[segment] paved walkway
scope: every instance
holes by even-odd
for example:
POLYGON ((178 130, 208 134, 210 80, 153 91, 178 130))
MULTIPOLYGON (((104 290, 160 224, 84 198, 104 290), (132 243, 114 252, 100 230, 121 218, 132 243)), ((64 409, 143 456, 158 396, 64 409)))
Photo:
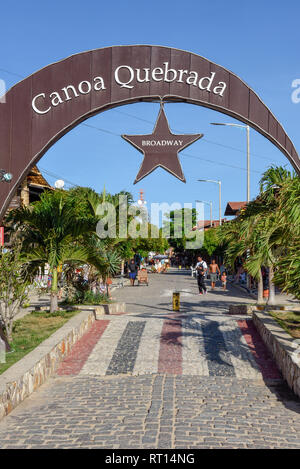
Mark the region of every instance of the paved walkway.
POLYGON ((300 402, 287 388, 253 325, 251 320, 226 314, 230 303, 254 301, 233 287, 228 293, 218 289, 203 296, 198 296, 196 281, 186 273, 173 270, 168 274, 150 274, 150 286, 126 287, 113 293, 115 298, 126 301, 128 313, 106 317, 95 322, 91 329, 73 348, 70 354, 61 365, 55 377, 51 379, 0 423, 0 448, 69 448, 73 447, 114 448, 300 448, 300 402), (181 290, 181 312, 172 312, 172 292, 176 289, 181 290))

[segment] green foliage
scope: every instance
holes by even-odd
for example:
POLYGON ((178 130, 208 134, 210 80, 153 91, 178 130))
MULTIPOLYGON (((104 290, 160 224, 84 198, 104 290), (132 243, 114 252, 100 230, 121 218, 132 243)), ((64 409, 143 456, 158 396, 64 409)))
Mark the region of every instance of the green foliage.
POLYGON ((148 223, 147 229, 148 233, 148 238, 139 237, 133 241, 132 246, 134 252, 139 252, 142 257, 147 257, 149 252, 164 253, 168 249, 169 245, 167 239, 163 235, 162 229, 158 229, 155 225, 148 223))
POLYGON ((72 317, 78 313, 78 310, 74 311, 58 311, 54 313, 44 312, 46 311, 33 312, 20 319, 15 321, 13 325, 13 339, 11 343, 12 352, 6 355, 6 363, 0 364, 0 374, 2 373, 34 349, 68 321, 72 317))
POLYGON ((283 329, 293 337, 299 340, 300 336, 300 312, 294 311, 281 311, 275 310, 277 311, 270 311, 269 313, 278 323, 283 329))
POLYGON ((223 225, 218 235, 220 240, 226 247, 226 261, 232 266, 237 257, 244 257, 244 268, 253 276, 259 279, 261 275, 261 266, 267 266, 275 270, 274 283, 284 291, 300 298, 300 213, 300 178, 281 167, 271 167, 263 175, 260 182, 260 194, 254 201, 250 202, 236 219, 223 225))
POLYGON ((53 313, 57 308, 57 271, 59 266, 64 265, 70 262, 78 262, 82 263, 89 262, 93 257, 88 247, 82 241, 88 233, 92 233, 96 222, 96 218, 92 216, 88 216, 82 213, 79 217, 78 207, 74 198, 70 197, 66 191, 58 190, 60 191, 48 191, 43 193, 39 201, 27 207, 21 207, 11 212, 8 217, 8 221, 17 229, 18 237, 22 244, 22 256, 32 270, 43 266, 47 263, 50 267, 52 275, 51 296, 51 303, 50 308, 53 313))
POLYGON ((112 302, 106 294, 98 293, 94 293, 93 291, 89 290, 84 291, 76 290, 74 296, 66 301, 64 304, 68 304, 72 305, 79 304, 92 305, 107 304, 112 302))
POLYGON ((42 194, 40 201, 36 202, 28 207, 21 207, 9 213, 8 219, 18 231, 19 238, 22 243, 22 252, 26 261, 39 265, 49 264, 51 269, 55 269, 60 265, 68 261, 77 260, 81 262, 87 259, 88 253, 86 249, 80 244, 79 240, 82 235, 93 231, 95 221, 88 217, 83 216, 79 218, 77 208, 75 202, 63 191, 47 191, 42 194))
POLYGON ((293 295, 300 300, 300 241, 298 238, 298 245, 291 248, 287 252, 277 263, 277 269, 274 276, 274 280, 275 284, 279 286, 284 292, 289 293, 293 295))
POLYGON ((197 218, 197 214, 196 209, 182 208, 182 209, 170 211, 169 213, 164 215, 169 219, 164 220, 163 227, 163 236, 168 239, 169 245, 173 247, 176 252, 182 252, 185 250, 187 241, 193 241, 193 237, 189 237, 194 234, 191 231, 192 227, 196 225, 197 218))
POLYGON ((12 342, 12 328, 14 319, 18 313, 23 302, 27 301, 27 288, 29 284, 29 279, 23 262, 20 255, 20 251, 18 246, 14 246, 11 251, 0 253, 0 324, 5 330, 8 342, 12 342))
POLYGON ((209 256, 220 254, 222 253, 220 239, 219 241, 218 232, 219 228, 218 227, 216 228, 211 228, 205 231, 204 234, 204 242, 202 248, 202 250, 206 252, 209 256))

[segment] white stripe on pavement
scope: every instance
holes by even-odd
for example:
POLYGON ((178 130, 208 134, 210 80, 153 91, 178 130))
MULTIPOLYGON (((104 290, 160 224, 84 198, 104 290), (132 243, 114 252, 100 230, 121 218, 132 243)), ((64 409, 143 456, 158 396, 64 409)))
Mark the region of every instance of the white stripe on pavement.
POLYGON ((182 367, 182 372, 184 375, 188 375, 209 376, 208 364, 205 355, 203 341, 203 337, 201 327, 198 321, 192 320, 196 329, 191 327, 191 319, 187 318, 182 321, 182 367))
POLYGON ((118 320, 112 320, 107 327, 102 336, 94 348, 92 352, 87 361, 81 370, 79 374, 82 375, 90 375, 94 374, 99 375, 105 375, 107 369, 111 360, 120 338, 126 326, 128 319, 126 318, 118 318, 118 320))
POLYGON ((149 319, 146 323, 146 325, 141 338, 140 345, 137 356, 133 372, 133 375, 148 374, 156 374, 158 371, 158 366, 160 346, 161 333, 164 320, 155 318, 156 319, 149 319))

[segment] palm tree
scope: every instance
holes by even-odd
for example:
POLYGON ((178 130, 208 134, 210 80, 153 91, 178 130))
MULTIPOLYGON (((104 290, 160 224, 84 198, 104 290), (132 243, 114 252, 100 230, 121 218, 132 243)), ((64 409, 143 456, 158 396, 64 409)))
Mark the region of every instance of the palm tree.
POLYGON ((274 278, 274 270, 282 255, 284 255, 283 242, 286 237, 287 226, 285 210, 280 209, 280 200, 282 196, 282 192, 293 180, 297 176, 281 166, 278 167, 272 166, 264 172, 260 181, 260 197, 264 204, 264 208, 261 212, 264 216, 266 220, 265 226, 262 235, 264 239, 264 245, 267 255, 269 271, 269 295, 268 304, 272 305, 276 304, 274 278))
POLYGON ((299 176, 294 175, 292 179, 285 184, 280 191, 279 210, 283 232, 282 241, 282 255, 277 264, 277 269, 274 276, 274 282, 284 291, 291 294, 300 300, 300 180, 299 176))
POLYGON ((261 178, 260 183, 260 193, 266 192, 267 193, 273 195, 275 190, 280 188, 284 186, 287 182, 293 178, 293 174, 282 166, 272 166, 264 172, 261 178))
POLYGON ((54 312, 58 307, 57 292, 58 294, 58 267, 70 262, 77 261, 83 263, 90 261, 92 257, 91 253, 88 248, 80 243, 80 237, 88 232, 92 232, 96 221, 89 217, 78 217, 77 209, 73 200, 69 197, 65 191, 52 191, 43 193, 39 201, 27 207, 21 207, 11 212, 8 217, 8 221, 13 225, 13 229, 18 230, 18 235, 22 242, 22 252, 24 261, 28 262, 33 266, 43 266, 48 263, 52 277, 50 308, 50 312, 54 312))
POLYGON ((246 270, 259 281, 258 302, 262 301, 262 289, 261 266, 269 267, 269 293, 268 304, 276 304, 274 281, 285 292, 291 293, 300 298, 299 268, 300 264, 300 178, 283 167, 270 167, 262 176, 260 183, 260 194, 254 201, 250 202, 237 218, 229 223, 224 224, 219 231, 219 238, 226 246, 226 258, 232 265, 238 256, 245 256, 248 249, 250 254, 244 264, 246 270))
POLYGON ((263 303, 263 284, 261 268, 262 264, 262 260, 257 254, 261 248, 261 239, 260 235, 261 229, 255 217, 249 215, 249 208, 248 209, 248 213, 243 212, 237 219, 223 225, 220 228, 218 232, 218 237, 225 248, 225 258, 227 263, 233 267, 237 258, 249 256, 244 263, 244 267, 258 282, 258 291, 257 300, 259 304, 263 303))
POLYGON ((134 218, 128 214, 128 210, 133 201, 132 195, 125 190, 113 195, 106 192, 105 187, 100 195, 90 188, 80 187, 69 190, 70 196, 77 206, 89 217, 95 221, 94 232, 87 238, 85 236, 82 242, 93 255, 93 260, 89 269, 89 278, 106 280, 106 278, 114 275, 118 270, 123 268, 124 259, 128 258, 128 253, 133 254, 132 248, 133 246, 132 240, 128 239, 120 238, 120 229, 119 225, 120 215, 120 210, 125 208, 127 213, 126 222, 128 227, 129 222, 134 218), (100 239, 97 235, 97 224, 104 216, 99 214, 99 207, 104 203, 112 204, 115 210, 116 219, 112 221, 116 232, 114 237, 108 237, 104 239, 100 239), (126 203, 126 206, 121 206, 126 203))
POLYGON ((274 281, 274 269, 282 252, 282 240, 284 236, 284 227, 279 212, 279 194, 281 190, 292 178, 292 174, 284 168, 280 167, 270 167, 263 175, 260 181, 260 195, 253 201, 248 203, 237 219, 230 223, 224 225, 220 231, 221 236, 227 243, 227 257, 232 264, 238 256, 247 256, 244 266, 248 273, 258 280, 258 303, 262 302, 262 280, 261 269, 263 265, 269 268, 269 293, 268 304, 276 304, 274 281))
POLYGON ((274 221, 271 217, 259 216, 255 217, 250 217, 247 221, 250 226, 251 234, 250 238, 248 239, 250 247, 250 254, 245 263, 245 267, 249 274, 258 280, 258 301, 262 302, 262 281, 261 268, 264 266, 269 268, 269 291, 268 304, 276 304, 275 293, 275 289, 273 281, 274 270, 274 266, 276 262, 276 250, 274 247, 277 239, 274 227, 274 221))
POLYGON ((110 247, 104 240, 100 240, 97 236, 93 235, 87 239, 85 244, 87 248, 89 253, 92 253, 92 257, 93 258, 89 257, 91 266, 90 267, 90 273, 95 279, 99 280, 100 278, 105 282, 107 278, 116 274, 120 268, 121 258, 117 250, 110 247))

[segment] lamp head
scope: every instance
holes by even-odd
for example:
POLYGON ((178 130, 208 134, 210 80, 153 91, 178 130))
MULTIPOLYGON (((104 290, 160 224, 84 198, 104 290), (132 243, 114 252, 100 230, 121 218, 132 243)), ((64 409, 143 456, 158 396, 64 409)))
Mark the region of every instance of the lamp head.
POLYGON ((3 176, 3 180, 6 182, 10 182, 12 179, 13 175, 10 173, 4 173, 3 176))
POLYGON ((0 181, 3 182, 9 182, 7 183, 11 182, 13 175, 5 170, 4 169, 0 169, 0 181))

